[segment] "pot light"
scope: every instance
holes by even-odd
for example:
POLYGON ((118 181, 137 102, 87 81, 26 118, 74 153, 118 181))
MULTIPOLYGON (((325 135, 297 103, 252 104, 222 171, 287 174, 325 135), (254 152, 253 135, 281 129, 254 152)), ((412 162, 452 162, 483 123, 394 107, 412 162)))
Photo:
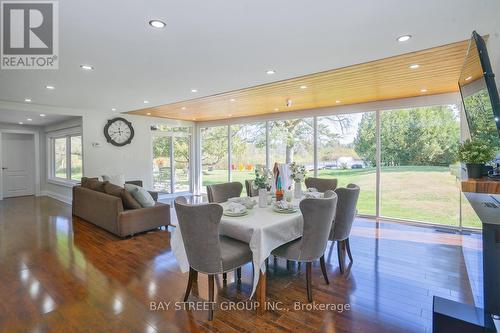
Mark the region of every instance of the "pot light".
POLYGON ((31 118, 27 118, 27 121, 32 121, 32 119, 31 118))
POLYGON ((231 97, 230 102, 235 102, 236 101, 233 97, 232 99, 231 97))
POLYGON ((472 79, 472 76, 470 76, 465 79, 467 81, 468 81, 472 79))
POLYGON ((427 92, 427 89, 425 88, 421 89, 420 91, 423 93, 427 92))
POLYGON ((23 101, 30 103, 32 100, 29 98, 27 98, 23 101))
POLYGON ((161 29, 165 27, 166 25, 166 23, 160 20, 154 19, 152 20, 150 20, 149 23, 150 26, 157 29, 161 29))
POLYGON ((306 85, 302 85, 301 84, 300 89, 307 89, 307 86, 306 85))
POLYGON ((143 102, 144 104, 148 104, 150 102, 148 100, 144 100, 143 102))
POLYGON ((198 92, 198 90, 196 89, 191 89, 191 92, 194 93, 198 92))
POLYGON ((113 112, 117 110, 116 108, 111 108, 111 112, 112 110, 113 112))
POLYGON ((410 40, 412 36, 410 35, 401 35, 403 36, 399 36, 397 39, 398 42, 405 42, 409 40, 409 38, 410 40))
POLYGON ((82 70, 89 71, 93 70, 94 68, 93 66, 82 64, 84 65, 80 65, 80 67, 82 70))
POLYGON ((151 116, 151 113, 149 112, 147 113, 146 114, 146 115, 151 116))
POLYGON ((21 125, 25 124, 23 122, 19 122, 20 126, 21 125))
POLYGON ((195 119, 197 118, 192 118, 193 121, 197 120, 195 119))
POLYGON ((40 114, 40 117, 46 117, 46 114, 40 114))
POLYGON ((228 114, 228 117, 232 117, 232 114, 228 114))
POLYGON ((180 109, 185 110, 186 110, 186 107, 184 106, 180 109))
POLYGON ((336 100, 337 105, 338 104, 342 102, 340 100, 336 100))
POLYGON ((275 108, 274 111, 277 111, 275 112, 279 111, 279 108, 275 108))
POLYGON ((413 64, 408 67, 411 69, 417 69, 421 66, 417 64, 413 64))
POLYGON ((271 69, 268 69, 266 72, 266 74, 271 75, 275 74, 275 70, 271 69))
POLYGON ((50 85, 46 85, 46 87, 45 88, 49 90, 53 90, 56 88, 54 86, 50 85))

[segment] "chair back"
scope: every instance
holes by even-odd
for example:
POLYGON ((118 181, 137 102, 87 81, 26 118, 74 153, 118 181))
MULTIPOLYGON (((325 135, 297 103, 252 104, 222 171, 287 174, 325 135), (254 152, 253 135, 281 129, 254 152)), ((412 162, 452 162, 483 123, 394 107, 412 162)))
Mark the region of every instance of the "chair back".
POLYGON ((318 259, 324 254, 328 240, 329 233, 331 228, 331 223, 335 215, 337 204, 337 196, 334 192, 330 197, 324 198, 305 199, 300 202, 300 207, 303 217, 304 222, 303 227, 303 235, 301 241, 301 247, 300 260, 309 261, 318 259))
POLYGON ((189 265, 197 271, 209 274, 221 273, 223 271, 221 249, 219 238, 219 226, 223 211, 223 208, 219 205, 214 203, 194 205, 188 204, 186 198, 182 197, 175 198, 175 208, 189 265))
POLYGON ((239 182, 227 182, 229 183, 216 184, 207 186, 207 194, 209 202, 219 203, 226 202, 229 198, 236 197, 240 197, 242 191, 243 185, 239 182))
POLYGON ((246 192, 248 197, 254 197, 259 195, 258 190, 253 187, 254 180, 245 180, 245 184, 246 192))
POLYGON ((359 197, 360 190, 359 186, 352 184, 348 184, 346 188, 337 188, 335 191, 338 197, 337 210, 331 230, 329 240, 344 240, 349 237, 354 219, 355 219, 357 202, 359 197))
POLYGON ((307 188, 315 188, 320 192, 325 192, 329 190, 335 190, 337 187, 337 179, 329 179, 319 178, 309 177, 305 179, 305 184, 307 188))

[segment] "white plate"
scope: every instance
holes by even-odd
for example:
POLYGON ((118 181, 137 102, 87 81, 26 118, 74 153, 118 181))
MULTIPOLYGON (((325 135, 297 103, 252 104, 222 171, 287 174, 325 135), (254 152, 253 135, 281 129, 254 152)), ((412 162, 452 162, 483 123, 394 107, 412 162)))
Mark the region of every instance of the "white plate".
POLYGON ((231 217, 237 217, 244 216, 248 214, 248 211, 246 210, 242 212, 238 213, 234 213, 229 211, 224 210, 223 215, 231 217))
POLYGON ((289 214, 294 213, 298 211, 298 209, 296 208, 285 209, 281 209, 274 207, 273 206, 273 211, 278 212, 276 213, 289 214))

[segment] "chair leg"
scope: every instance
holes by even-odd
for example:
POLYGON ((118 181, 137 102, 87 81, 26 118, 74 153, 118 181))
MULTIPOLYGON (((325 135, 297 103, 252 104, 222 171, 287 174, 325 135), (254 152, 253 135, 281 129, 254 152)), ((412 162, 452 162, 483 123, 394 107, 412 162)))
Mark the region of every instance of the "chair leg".
POLYGON ((345 262, 344 255, 344 242, 342 241, 337 241, 337 250, 338 254, 339 266, 341 274, 344 274, 344 260, 345 262))
POLYGON ((241 283, 241 267, 237 268, 236 272, 237 274, 237 282, 240 283, 241 283))
POLYGON ((188 282, 184 298, 184 302, 186 302, 187 301, 190 294, 193 282, 196 279, 197 275, 197 271, 190 267, 189 273, 188 282))
POLYGON ((353 259, 350 248, 349 238, 348 237, 345 241, 346 248, 348 256, 351 262, 353 262, 353 259))
POLYGON ((286 268, 288 272, 290 269, 290 262, 291 264, 290 260, 286 260, 286 268))
POLYGON ((312 302, 312 287, 311 283, 312 275, 312 262, 306 262, 306 280, 307 292, 308 302, 312 302))
POLYGON ((325 279, 326 284, 329 284, 329 282, 327 274, 325 262, 324 255, 320 257, 320 264, 324 279, 325 279))
POLYGON ((213 313, 214 295, 214 275, 209 275, 208 278, 209 296, 209 302, 210 304, 208 316, 208 320, 211 321, 213 318, 213 313))
POLYGON ((223 283, 226 284, 227 282, 227 273, 223 273, 223 283))

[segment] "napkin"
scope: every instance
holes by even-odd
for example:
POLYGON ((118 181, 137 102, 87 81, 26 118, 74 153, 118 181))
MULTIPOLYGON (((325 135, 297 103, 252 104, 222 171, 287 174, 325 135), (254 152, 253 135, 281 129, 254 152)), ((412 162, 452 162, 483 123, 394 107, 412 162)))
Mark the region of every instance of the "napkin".
POLYGON ((307 187, 307 192, 318 192, 318 190, 316 188, 312 187, 308 188, 307 187))
POLYGON ((232 213, 234 213, 236 214, 245 212, 246 210, 245 206, 244 206, 241 204, 234 202, 230 202, 228 205, 226 210, 232 213))
POLYGON ((324 194, 320 192, 306 192, 304 196, 306 198, 323 198, 324 196, 324 194))
POLYGON ((235 198, 230 198, 229 197, 228 202, 233 203, 237 203, 242 205, 249 209, 253 208, 256 204, 256 201, 251 199, 250 197, 233 197, 235 198))
POLYGON ((282 201, 275 202, 274 205, 276 208, 284 210, 291 209, 295 208, 294 207, 293 204, 282 200, 282 201))

